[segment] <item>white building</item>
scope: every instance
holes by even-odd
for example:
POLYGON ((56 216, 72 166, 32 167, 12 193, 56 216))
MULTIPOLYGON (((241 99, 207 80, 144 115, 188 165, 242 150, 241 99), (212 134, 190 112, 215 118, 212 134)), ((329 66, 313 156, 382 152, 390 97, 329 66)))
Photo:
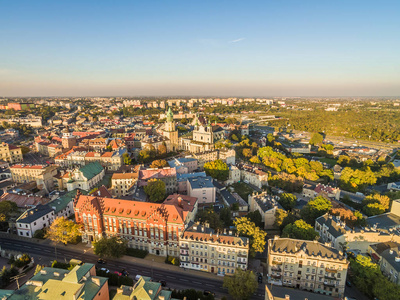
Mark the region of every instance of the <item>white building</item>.
POLYGON ((16 220, 16 226, 19 236, 22 236, 32 238, 37 230, 45 228, 51 225, 54 218, 54 210, 50 206, 46 205, 37 205, 37 206, 26 211, 16 220))
POLYGON ((216 193, 216 188, 213 183, 213 180, 211 176, 207 176, 205 177, 200 177, 190 178, 187 180, 188 194, 189 196, 198 198, 197 199, 199 204, 211 203, 215 203, 216 193))
POLYGON ((67 173, 63 176, 64 186, 70 191, 77 189, 81 189, 86 191, 90 190, 102 180, 105 174, 103 167, 101 166, 99 162, 93 162, 71 172, 67 173))

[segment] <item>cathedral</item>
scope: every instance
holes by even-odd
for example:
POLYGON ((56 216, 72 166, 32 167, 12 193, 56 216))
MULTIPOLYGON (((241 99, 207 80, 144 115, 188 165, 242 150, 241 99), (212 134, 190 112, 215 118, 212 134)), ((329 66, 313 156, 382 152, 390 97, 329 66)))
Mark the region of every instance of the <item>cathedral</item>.
POLYGON ((167 115, 167 120, 163 127, 162 131, 162 135, 168 139, 166 142, 168 151, 183 150, 188 151, 192 153, 198 153, 207 151, 214 150, 214 146, 215 142, 224 138, 224 131, 221 127, 217 126, 212 126, 210 122, 207 124, 203 124, 199 118, 197 114, 193 120, 194 124, 194 129, 191 133, 181 137, 178 137, 178 132, 176 128, 175 123, 173 120, 173 111, 169 108, 167 115))

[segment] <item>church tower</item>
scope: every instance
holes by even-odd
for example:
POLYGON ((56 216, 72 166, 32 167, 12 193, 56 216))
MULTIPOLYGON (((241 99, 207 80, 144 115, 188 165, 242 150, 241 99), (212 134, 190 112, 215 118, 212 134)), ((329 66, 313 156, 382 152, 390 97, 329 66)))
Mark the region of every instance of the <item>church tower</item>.
POLYGON ((175 123, 173 119, 173 113, 170 107, 167 113, 167 115, 166 122, 164 126, 163 135, 169 139, 169 141, 167 144, 167 150, 170 151, 174 151, 178 150, 178 132, 176 129, 175 123))

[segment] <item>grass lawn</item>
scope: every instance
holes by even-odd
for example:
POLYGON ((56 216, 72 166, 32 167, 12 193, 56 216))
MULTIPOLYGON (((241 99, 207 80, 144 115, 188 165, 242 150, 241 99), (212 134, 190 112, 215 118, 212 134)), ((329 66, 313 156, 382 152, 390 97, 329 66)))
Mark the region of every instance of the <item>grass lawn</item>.
POLYGON ((250 186, 243 182, 239 182, 231 185, 234 189, 235 192, 247 202, 248 200, 248 195, 252 194, 255 190, 250 187, 250 186))
POLYGON ((322 163, 326 163, 332 166, 336 165, 337 164, 337 160, 336 159, 328 158, 322 158, 320 159, 319 159, 322 163))

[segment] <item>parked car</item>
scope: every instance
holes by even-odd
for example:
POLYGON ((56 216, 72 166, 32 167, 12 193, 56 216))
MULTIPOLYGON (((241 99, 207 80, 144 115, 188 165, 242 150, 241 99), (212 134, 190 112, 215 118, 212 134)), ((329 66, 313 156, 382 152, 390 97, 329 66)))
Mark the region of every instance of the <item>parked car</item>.
POLYGON ((204 290, 203 295, 207 296, 210 295, 215 296, 215 293, 208 290, 204 290))
POLYGON ((98 264, 106 264, 106 260, 99 258, 97 261, 98 264))
POLYGON ((353 286, 352 285, 350 281, 348 280, 346 280, 346 285, 349 287, 353 286))
POLYGON ((125 276, 129 276, 129 272, 127 271, 125 270, 127 269, 122 269, 121 272, 122 275, 125 276))
POLYGON ((264 276, 260 275, 258 277, 258 282, 261 283, 262 283, 263 277, 264 276))
POLYGON ((117 271, 114 271, 114 275, 115 274, 119 276, 122 276, 122 273, 117 271))
POLYGON ((107 273, 108 274, 110 272, 109 269, 105 268, 101 268, 100 270, 107 273))
POLYGON ((136 275, 135 278, 136 281, 141 280, 139 279, 143 276, 141 275, 136 275))

